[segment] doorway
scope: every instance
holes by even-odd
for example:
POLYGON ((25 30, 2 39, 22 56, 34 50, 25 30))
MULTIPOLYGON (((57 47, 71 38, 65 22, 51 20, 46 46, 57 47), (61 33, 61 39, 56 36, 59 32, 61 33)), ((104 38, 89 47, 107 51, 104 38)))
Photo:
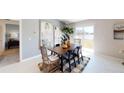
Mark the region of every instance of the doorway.
POLYGON ((1 33, 2 39, 1 38, 2 43, 2 47, 3 49, 0 56, 0 67, 6 66, 11 64, 19 62, 20 61, 19 57, 20 59, 19 54, 19 47, 20 49, 19 45, 20 47, 19 43, 20 41, 19 37, 20 33, 19 32, 19 21, 4 19, 6 20, 0 20, 2 24, 2 30, 1 28, 2 35, 1 33))

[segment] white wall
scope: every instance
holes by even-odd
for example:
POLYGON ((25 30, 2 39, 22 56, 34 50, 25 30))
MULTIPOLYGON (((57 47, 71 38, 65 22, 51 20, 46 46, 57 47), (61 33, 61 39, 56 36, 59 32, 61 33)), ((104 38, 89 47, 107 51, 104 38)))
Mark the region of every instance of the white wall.
POLYGON ((2 48, 3 36, 3 32, 1 24, 0 26, 0 51, 1 53, 3 49, 2 48))
POLYGON ((21 55, 21 60, 22 60, 32 57, 36 56, 40 54, 39 47, 39 20, 37 19, 32 19, 34 20, 30 19, 22 19, 21 22, 21 34, 20 32, 21 36, 21 41, 20 39, 21 42, 20 43, 21 47, 20 45, 21 50, 20 53, 21 53, 20 57, 21 55))
POLYGON ((21 21, 20 32, 21 36, 19 37, 21 38, 20 43, 21 47, 20 52, 21 59, 19 60, 23 61, 29 58, 30 58, 40 55, 39 44, 39 24, 40 26, 39 22, 41 21, 45 21, 44 20, 49 22, 56 26, 60 27, 60 29, 62 25, 61 22, 60 22, 56 20, 51 19, 47 20, 43 19, 45 20, 41 19, 43 20, 33 19, 22 19, 21 21))
POLYGON ((124 55, 120 54, 119 51, 123 49, 124 49, 124 40, 114 40, 113 37, 113 25, 119 23, 124 23, 124 20, 118 19, 119 20, 106 19, 102 20, 99 19, 95 20, 88 20, 73 24, 70 24, 71 26, 76 27, 91 25, 94 25, 94 35, 95 35, 94 39, 94 43, 95 51, 96 53, 100 53, 116 57, 123 58, 124 58, 124 55))
POLYGON ((5 24, 0 22, 0 52, 3 52, 5 49, 5 24))

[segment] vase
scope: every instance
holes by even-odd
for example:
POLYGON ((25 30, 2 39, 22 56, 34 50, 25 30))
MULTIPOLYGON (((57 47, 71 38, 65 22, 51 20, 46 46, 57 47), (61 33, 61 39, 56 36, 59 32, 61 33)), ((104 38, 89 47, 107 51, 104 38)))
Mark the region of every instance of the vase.
POLYGON ((70 47, 70 40, 67 41, 67 46, 70 47))
POLYGON ((64 49, 68 48, 68 44, 67 43, 69 42, 65 41, 62 45, 63 50, 64 49))

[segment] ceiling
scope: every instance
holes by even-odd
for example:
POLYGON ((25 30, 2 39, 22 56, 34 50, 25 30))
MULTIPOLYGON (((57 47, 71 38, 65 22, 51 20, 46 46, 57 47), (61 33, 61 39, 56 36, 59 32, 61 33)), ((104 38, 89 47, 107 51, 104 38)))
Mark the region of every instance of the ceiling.
MULTIPOLYGON (((88 19, 57 19, 60 21, 66 24, 74 23, 86 20, 88 19)), ((11 23, 11 22, 15 22, 19 23, 19 20, 15 19, 0 19, 0 22, 11 23)))
POLYGON ((88 19, 58 19, 61 21, 67 24, 78 22, 83 21, 88 19))

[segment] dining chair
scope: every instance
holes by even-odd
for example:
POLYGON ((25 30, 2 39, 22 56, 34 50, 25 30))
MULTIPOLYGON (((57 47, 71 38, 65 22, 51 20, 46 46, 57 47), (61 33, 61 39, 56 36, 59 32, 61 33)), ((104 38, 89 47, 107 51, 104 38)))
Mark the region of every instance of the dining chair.
POLYGON ((59 58, 56 56, 52 56, 54 55, 50 56, 47 55, 47 51, 46 47, 43 46, 39 49, 41 49, 42 58, 43 62, 38 64, 40 70, 47 73, 50 72, 55 72, 59 67, 59 58))
POLYGON ((71 72, 72 71, 71 66, 73 65, 70 65, 74 63, 75 68, 76 66, 76 64, 75 59, 73 54, 73 50, 68 50, 68 52, 67 53, 63 55, 63 60, 66 60, 66 63, 70 64, 69 65, 69 71, 71 72))
POLYGON ((76 57, 78 60, 78 64, 80 64, 80 57, 82 60, 83 61, 82 48, 81 46, 77 46, 74 51, 73 54, 75 59, 76 57))
MULTIPOLYGON (((59 45, 61 44, 55 44, 54 48, 57 47, 61 46, 59 45)), ((51 51, 51 55, 56 55, 56 53, 51 51)))
POLYGON ((78 60, 78 64, 80 64, 80 58, 84 63, 84 59, 85 57, 85 61, 89 62, 90 58, 90 57, 83 56, 82 53, 82 47, 81 46, 77 46, 74 52, 73 51, 75 58, 79 59, 78 60))

